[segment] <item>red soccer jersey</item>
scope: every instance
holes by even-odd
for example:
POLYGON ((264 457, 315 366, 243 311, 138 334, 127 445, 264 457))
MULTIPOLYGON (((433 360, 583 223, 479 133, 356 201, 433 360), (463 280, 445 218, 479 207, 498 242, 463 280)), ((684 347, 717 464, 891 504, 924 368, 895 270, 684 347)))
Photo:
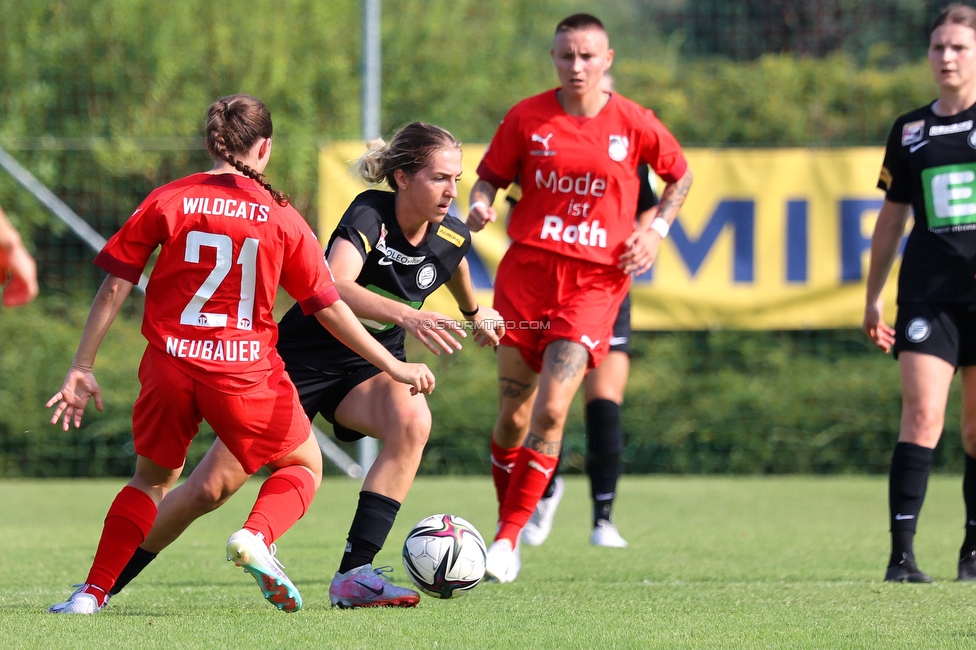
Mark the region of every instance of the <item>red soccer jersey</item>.
POLYGON ((673 182, 683 175, 687 167, 680 146, 672 135, 649 110, 615 93, 595 118, 571 117, 560 106, 554 89, 520 102, 509 111, 496 133, 478 169, 479 176, 497 187, 505 188, 517 177, 524 193, 509 218, 508 233, 513 241, 579 259, 616 266, 623 251, 623 243, 634 230, 633 206, 637 204, 640 183, 635 171, 640 163, 647 163, 665 182, 673 182))
POLYGON ((94 259, 97 267, 136 284, 154 249, 162 246, 147 289, 142 332, 150 344, 170 355, 191 377, 223 392, 242 394, 283 366, 274 347, 278 331, 271 312, 279 283, 310 314, 337 301, 339 297, 321 248, 309 226, 293 208, 280 206, 254 180, 238 175, 197 173, 154 190, 94 259))

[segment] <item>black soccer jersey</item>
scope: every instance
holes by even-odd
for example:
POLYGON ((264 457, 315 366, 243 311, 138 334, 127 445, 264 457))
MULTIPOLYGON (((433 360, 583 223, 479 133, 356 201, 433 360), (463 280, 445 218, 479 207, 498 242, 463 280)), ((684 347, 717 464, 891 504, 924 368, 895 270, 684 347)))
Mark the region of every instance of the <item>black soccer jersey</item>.
MULTIPOLYGON (((430 294, 452 277, 470 246, 471 238, 468 228, 455 217, 448 215, 438 224, 432 224, 424 240, 416 247, 409 243, 400 229, 395 214, 395 193, 370 189, 360 194, 349 206, 332 235, 327 252, 338 238, 348 240, 358 249, 365 262, 356 283, 384 297, 419 308, 430 294)), ((305 316, 296 304, 280 321, 277 349, 287 364, 295 363, 331 374, 343 374, 368 365, 367 361, 340 342, 320 324, 314 316, 305 316)), ((405 360, 404 345, 405 332, 400 326, 360 318, 366 328, 397 358, 405 360)))
POLYGON ((948 118, 937 116, 929 105, 901 116, 895 122, 887 142, 885 157, 878 184, 890 201, 911 204, 914 212, 914 225, 905 247, 898 283, 898 302, 976 303, 976 163, 976 106, 948 118))

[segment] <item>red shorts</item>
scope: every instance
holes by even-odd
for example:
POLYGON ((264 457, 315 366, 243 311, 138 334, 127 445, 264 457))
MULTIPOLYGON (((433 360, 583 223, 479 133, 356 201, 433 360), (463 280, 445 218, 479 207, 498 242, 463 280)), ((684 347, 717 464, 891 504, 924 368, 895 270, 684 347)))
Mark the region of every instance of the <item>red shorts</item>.
POLYGON ((286 455, 305 442, 310 434, 310 424, 301 407, 296 389, 283 369, 273 374, 266 383, 245 394, 238 395, 223 393, 193 379, 181 370, 165 353, 149 345, 141 363, 138 376, 143 387, 133 407, 133 426, 135 452, 166 468, 176 469, 183 465, 189 445, 199 429, 200 422, 204 419, 212 426, 216 434, 234 455, 248 474, 252 474, 265 465, 286 455))
POLYGON ((506 322, 506 334, 500 343, 518 348, 523 358, 533 371, 541 374, 543 351, 554 340, 569 340, 583 344, 589 351, 589 367, 596 367, 608 353, 613 326, 619 307, 630 287, 630 277, 613 267, 563 256, 530 246, 513 244, 502 258, 497 273, 494 292, 494 305, 506 322))

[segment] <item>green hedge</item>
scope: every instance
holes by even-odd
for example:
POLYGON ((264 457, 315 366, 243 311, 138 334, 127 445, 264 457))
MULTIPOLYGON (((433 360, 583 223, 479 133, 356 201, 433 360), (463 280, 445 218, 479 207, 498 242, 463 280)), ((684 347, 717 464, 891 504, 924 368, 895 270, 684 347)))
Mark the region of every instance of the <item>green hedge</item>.
MULTIPOLYGON (((823 332, 713 332, 639 333, 634 340, 633 368, 622 419, 625 432, 624 470, 633 473, 800 473, 885 472, 897 434, 900 406, 897 364, 871 347, 861 332, 847 330, 823 332)), ((4 342, 0 363, 0 476, 123 476, 132 473, 131 406, 138 392, 137 368, 145 343, 139 332, 137 299, 114 325, 100 353, 95 371, 104 392, 105 412, 87 411, 83 428, 66 433, 49 424, 44 402, 59 388, 77 343, 88 305, 45 300, 25 308, 0 312, 0 336, 4 342)), ((488 473, 488 436, 495 418, 497 393, 493 352, 468 345, 459 355, 436 357, 411 342, 407 355, 430 364, 438 378, 438 390, 429 398, 435 424, 420 472, 430 474, 488 473)), ((961 470, 958 386, 954 386, 945 433, 934 460, 937 470, 961 470)), ((576 401, 567 429, 564 466, 570 471, 582 470, 585 442, 581 405, 576 401)), ((188 466, 194 466, 212 439, 212 431, 206 427, 191 451, 188 466)), ((355 446, 344 446, 353 455, 355 446)))
MULTIPOLYGON (((860 331, 841 330, 817 332, 711 332, 635 333, 632 370, 622 414, 625 443, 622 468, 629 473, 730 473, 745 474, 887 472, 898 429, 901 404, 897 363, 874 349, 860 331)), ((482 351, 472 349, 452 358, 437 358, 414 349, 414 359, 425 359, 436 371, 439 389, 430 399, 435 426, 421 470, 428 473, 487 471, 487 435, 495 418, 496 388, 493 360, 482 351)), ((958 382, 953 388, 944 436, 934 456, 937 470, 960 471, 963 463, 959 424, 958 382)), ((577 397, 566 432, 563 466, 569 471, 583 471, 586 447, 581 400, 577 397)))
MULTIPOLYGON (((63 432, 60 421, 56 427, 49 423, 51 414, 44 404, 60 388, 75 352, 89 306, 80 300, 70 303, 56 299, 43 299, 25 307, 0 310, 0 467, 0 476, 127 476, 134 470, 131 425, 132 405, 139 392, 137 371, 146 343, 140 332, 141 300, 135 297, 109 332, 96 361, 95 374, 102 390, 104 412, 98 412, 92 403, 85 412, 82 427, 63 432)), ((212 430, 205 426, 190 455, 191 465, 199 460, 213 438, 212 430)))

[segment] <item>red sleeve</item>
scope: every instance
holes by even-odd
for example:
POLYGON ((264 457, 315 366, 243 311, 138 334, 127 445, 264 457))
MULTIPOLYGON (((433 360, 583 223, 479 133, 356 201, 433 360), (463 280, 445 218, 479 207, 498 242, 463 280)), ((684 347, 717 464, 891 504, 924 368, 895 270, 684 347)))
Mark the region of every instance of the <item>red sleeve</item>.
POLYGON ((165 214, 161 212, 158 200, 158 195, 155 191, 135 210, 119 231, 112 236, 94 260, 94 264, 107 272, 137 284, 150 257, 157 247, 166 240, 170 231, 170 225, 165 214))
POLYGON ((334 279, 325 261, 323 251, 311 230, 298 213, 294 212, 292 216, 296 226, 295 231, 286 244, 280 281, 281 285, 299 304, 305 314, 309 315, 332 304, 340 299, 334 284, 334 279))
POLYGON ((521 167, 522 145, 524 139, 518 136, 519 120, 514 107, 501 122, 477 170, 479 178, 486 180, 497 188, 506 188, 516 178, 521 167))
POLYGON ((137 284, 140 282, 143 268, 134 266, 121 261, 112 256, 105 248, 98 253, 93 262, 98 267, 103 270, 124 280, 137 284))
POLYGON ((683 176, 688 167, 680 146, 676 139, 654 115, 652 111, 647 109, 644 122, 644 136, 641 149, 641 157, 666 183, 673 183, 683 176))
POLYGON ((304 314, 308 316, 325 308, 340 300, 340 296, 333 284, 325 290, 309 298, 298 302, 304 314))

